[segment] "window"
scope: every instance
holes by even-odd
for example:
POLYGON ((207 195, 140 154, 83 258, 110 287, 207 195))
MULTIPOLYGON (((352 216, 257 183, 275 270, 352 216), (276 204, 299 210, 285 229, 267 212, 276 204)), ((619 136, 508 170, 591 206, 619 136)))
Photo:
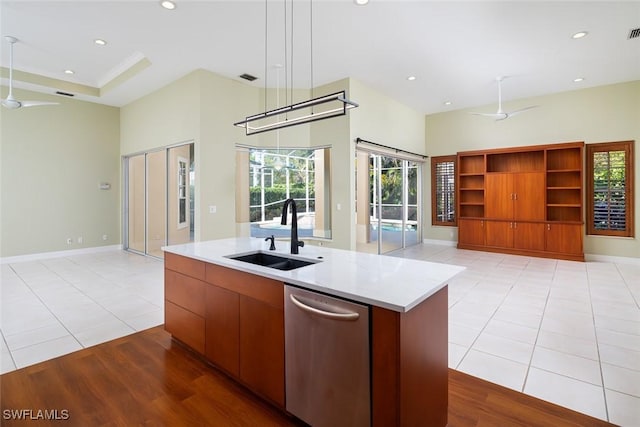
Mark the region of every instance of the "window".
POLYGON ((273 235, 280 237, 290 235, 289 228, 280 225, 283 204, 286 199, 293 198, 297 204, 298 232, 299 237, 312 237, 331 238, 331 201, 330 197, 331 155, 329 148, 300 148, 282 149, 242 148, 247 152, 239 158, 239 169, 247 178, 248 190, 245 201, 241 195, 237 196, 242 201, 240 210, 248 209, 248 216, 240 218, 239 222, 249 222, 251 237, 265 237, 273 235))
POLYGON ((456 226, 456 221, 455 208, 456 202, 455 198, 456 190, 455 180, 456 162, 456 155, 442 156, 431 158, 432 200, 432 225, 456 226))
POLYGON ((178 157, 177 198, 178 196, 178 228, 186 227, 187 225, 187 163, 187 159, 180 157, 178 157))
POLYGON ((633 187, 634 178, 633 161, 633 141, 590 144, 586 145, 587 155, 587 194, 588 220, 587 229, 588 234, 597 235, 632 237, 634 232, 633 198, 634 194, 633 187))

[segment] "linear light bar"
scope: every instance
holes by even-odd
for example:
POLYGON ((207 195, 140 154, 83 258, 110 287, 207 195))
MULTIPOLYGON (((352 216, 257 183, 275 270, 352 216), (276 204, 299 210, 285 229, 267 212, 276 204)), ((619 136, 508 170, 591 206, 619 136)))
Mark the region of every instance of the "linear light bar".
POLYGON ((250 135, 325 119, 346 115, 347 110, 358 107, 357 103, 346 99, 345 91, 335 93, 320 97, 246 117, 245 120, 234 123, 234 126, 243 127, 246 131, 246 135, 250 135), (323 109, 316 111, 314 107, 320 107, 322 106, 333 107, 335 108, 323 109), (285 115, 284 120, 279 117, 285 115))

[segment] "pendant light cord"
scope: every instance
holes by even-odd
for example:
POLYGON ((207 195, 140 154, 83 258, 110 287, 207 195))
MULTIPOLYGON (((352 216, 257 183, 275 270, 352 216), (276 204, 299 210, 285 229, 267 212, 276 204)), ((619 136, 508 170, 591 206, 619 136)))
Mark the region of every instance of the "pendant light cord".
POLYGON ((291 0, 291 73, 290 96, 290 100, 289 105, 293 105, 293 99, 294 77, 294 2, 295 1, 291 0))
MULTIPOLYGON (((287 37, 287 0, 283 0, 284 6, 284 47, 285 59, 284 64, 285 78, 284 76, 285 82, 285 103, 289 102, 288 101, 288 60, 287 37)), ((287 117, 287 115, 284 116, 287 117)))
POLYGON ((268 48, 268 8, 267 6, 268 0, 265 0, 265 44, 264 43, 265 49, 264 75, 264 111, 267 111, 267 60, 268 54, 267 56, 268 48))
MULTIPOLYGON (((313 60, 313 0, 310 0, 310 15, 309 13, 310 19, 310 76, 311 96, 312 100, 314 97, 314 78, 313 71, 314 67, 313 60)), ((314 109, 312 106, 312 114, 314 109)))

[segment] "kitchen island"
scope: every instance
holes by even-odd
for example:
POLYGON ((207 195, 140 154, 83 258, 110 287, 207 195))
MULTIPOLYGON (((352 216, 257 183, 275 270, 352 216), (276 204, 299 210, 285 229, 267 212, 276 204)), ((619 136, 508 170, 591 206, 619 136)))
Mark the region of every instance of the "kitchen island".
POLYGON ((165 328, 172 336, 206 358, 211 363, 282 410, 286 410, 284 284, 290 284, 308 290, 369 306, 370 419, 373 426, 414 425, 445 426, 447 422, 447 331, 447 282, 461 271, 463 267, 312 246, 304 247, 299 255, 289 255, 287 243, 276 242, 277 250, 268 251, 269 244, 261 239, 234 238, 165 247, 165 328), (286 271, 230 258, 258 252, 311 261, 310 265, 286 271))

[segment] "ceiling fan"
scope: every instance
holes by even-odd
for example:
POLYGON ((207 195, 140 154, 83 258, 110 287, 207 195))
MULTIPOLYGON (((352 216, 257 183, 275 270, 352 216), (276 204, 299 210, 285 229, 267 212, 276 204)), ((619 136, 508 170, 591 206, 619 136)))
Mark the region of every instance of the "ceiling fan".
POLYGON ((2 105, 7 108, 12 109, 17 109, 23 107, 27 107, 47 105, 55 105, 59 104, 55 102, 37 101, 19 101, 13 97, 13 48, 14 44, 19 40, 12 36, 5 36, 5 38, 10 45, 9 75, 9 92, 7 98, 1 100, 2 105))
POLYGON ((486 113, 470 112, 470 114, 477 115, 494 118, 497 121, 504 120, 513 116, 534 108, 536 108, 539 106, 531 106, 510 112, 503 111, 502 109, 501 88, 501 84, 503 80, 507 78, 507 76, 500 76, 496 78, 498 85, 498 109, 496 113, 486 113))

